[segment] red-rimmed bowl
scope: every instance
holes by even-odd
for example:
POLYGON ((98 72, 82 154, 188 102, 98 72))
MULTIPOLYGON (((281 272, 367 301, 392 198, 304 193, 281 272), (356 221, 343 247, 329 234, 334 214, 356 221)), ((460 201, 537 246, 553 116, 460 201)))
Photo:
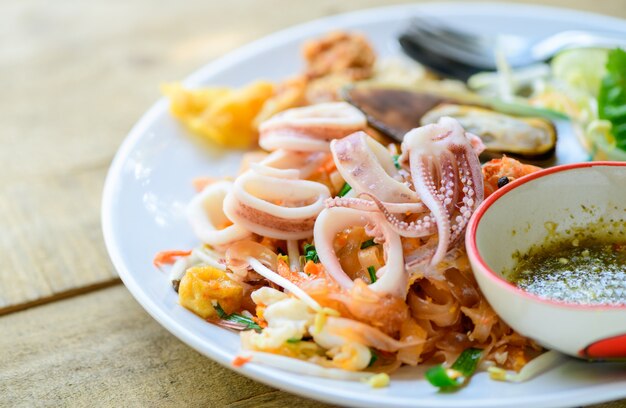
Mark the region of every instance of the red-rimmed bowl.
POLYGON ((503 276, 503 272, 512 269, 516 262, 516 254, 525 253, 534 245, 541 245, 550 233, 565 237, 572 233, 572 227, 578 228, 604 221, 613 220, 607 228, 626 228, 626 162, 587 162, 553 167, 523 177, 503 187, 486 199, 471 218, 466 235, 466 246, 470 262, 480 288, 495 311, 515 330, 547 347, 577 357, 596 359, 626 359, 626 304, 614 305, 583 305, 546 299, 529 293, 512 284, 503 276))

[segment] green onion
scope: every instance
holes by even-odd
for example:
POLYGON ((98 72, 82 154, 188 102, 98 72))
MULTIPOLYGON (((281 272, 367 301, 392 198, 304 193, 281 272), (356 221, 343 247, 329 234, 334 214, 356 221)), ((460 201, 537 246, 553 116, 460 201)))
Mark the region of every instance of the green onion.
POLYGON ((365 249, 372 246, 377 245, 374 241, 374 239, 373 238, 363 242, 360 247, 360 249, 365 249))
POLYGON ((370 277, 371 283, 375 283, 377 280, 375 267, 373 266, 369 266, 367 269, 368 272, 370 277))
POLYGON ((300 339, 294 338, 290 338, 286 340, 286 342, 292 344, 298 343, 302 340, 300 339))
POLYGON ((251 330, 251 329, 259 331, 262 330, 260 326, 250 318, 237 313, 227 314, 218 302, 213 306, 216 311, 220 319, 240 324, 244 326, 243 330, 251 330))
POLYGON ((400 155, 396 155, 398 154, 394 155, 393 156, 393 160, 394 164, 397 169, 401 169, 401 166, 398 160, 399 160, 400 155))
POLYGON ((315 246, 310 244, 306 244, 304 246, 304 250, 305 254, 304 256, 306 261, 312 261, 315 263, 320 263, 319 259, 315 246))
POLYGON ((450 368, 446 368, 442 365, 438 365, 429 369, 425 375, 427 380, 433 385, 445 391, 449 391, 454 390, 464 385, 474 373, 482 355, 482 350, 473 348, 470 348, 463 351, 450 368))
POLYGON ((239 314, 234 313, 230 315, 224 320, 232 321, 231 322, 239 323, 246 326, 245 330, 255 329, 253 330, 261 330, 261 327, 255 322, 250 318, 239 314))
POLYGON ((338 194, 339 197, 343 197, 344 196, 351 190, 351 186, 347 183, 345 183, 338 194))
POLYGON ((370 348, 371 356, 369 363, 367 367, 369 367, 373 366, 376 361, 378 360, 378 356, 373 349, 370 348))
POLYGON ((219 303, 217 303, 214 305, 213 306, 217 313, 219 317, 219 318, 224 319, 228 316, 219 303))

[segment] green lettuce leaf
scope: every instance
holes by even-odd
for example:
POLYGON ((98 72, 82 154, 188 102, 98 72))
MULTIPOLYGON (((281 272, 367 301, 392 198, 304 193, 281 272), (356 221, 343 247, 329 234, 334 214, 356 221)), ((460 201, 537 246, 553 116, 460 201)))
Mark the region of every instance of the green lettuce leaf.
POLYGON ((616 144, 621 150, 626 150, 626 51, 618 48, 609 52, 607 62, 607 72, 602 81, 598 97, 598 114, 600 119, 608 120, 612 125, 612 133, 615 138, 616 144))

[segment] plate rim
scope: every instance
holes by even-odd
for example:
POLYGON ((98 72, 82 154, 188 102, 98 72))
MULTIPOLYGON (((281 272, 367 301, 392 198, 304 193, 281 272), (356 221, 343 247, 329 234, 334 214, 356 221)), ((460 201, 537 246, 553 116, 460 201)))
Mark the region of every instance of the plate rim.
MULTIPOLYGON (((118 148, 107 173, 102 195, 101 208, 101 225, 106 248, 112 263, 121 279, 136 300, 150 315, 173 335, 205 356, 238 373, 275 388, 320 401, 351 406, 381 407, 380 405, 400 407, 410 406, 435 407, 499 407, 504 402, 510 407, 523 407, 531 404, 535 407, 564 407, 574 403, 578 405, 603 402, 626 397, 626 392, 615 389, 615 384, 599 384, 589 387, 563 391, 539 397, 532 395, 519 396, 506 399, 500 397, 475 398, 468 401, 448 400, 436 394, 429 398, 414 399, 377 392, 362 393, 323 387, 319 385, 305 386, 286 375, 287 371, 251 363, 235 369, 231 364, 232 356, 210 340, 199 336, 169 316, 142 288, 126 264, 118 246, 113 227, 115 197, 123 172, 123 168, 134 149, 151 124, 168 110, 167 100, 162 96, 141 117, 131 129, 118 148)), ((292 40, 294 35, 305 37, 317 32, 329 29, 337 22, 349 16, 352 22, 356 21, 360 24, 403 16, 407 13, 438 11, 445 8, 453 7, 502 15, 504 11, 512 13, 530 14, 540 12, 557 13, 565 18, 586 17, 592 16, 597 21, 604 20, 613 24, 625 24, 625 20, 610 16, 589 12, 557 7, 530 4, 457 2, 440 2, 427 4, 408 4, 370 8, 323 17, 280 30, 237 48, 205 64, 182 81, 186 86, 198 86, 212 75, 255 55, 286 44, 292 40)))

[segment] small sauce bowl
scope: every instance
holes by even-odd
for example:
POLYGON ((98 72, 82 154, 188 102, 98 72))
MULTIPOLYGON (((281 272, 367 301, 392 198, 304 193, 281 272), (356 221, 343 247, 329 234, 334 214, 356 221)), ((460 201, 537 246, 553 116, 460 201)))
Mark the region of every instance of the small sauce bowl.
POLYGON ((609 228, 626 228, 626 162, 586 162, 548 168, 518 179, 501 188, 486 199, 472 216, 467 229, 466 244, 469 260, 478 283, 489 303, 502 319, 519 333, 533 339, 544 346, 577 357, 591 359, 626 359, 626 304, 612 305, 586 305, 548 299, 526 292, 507 280, 503 273, 514 268, 520 255, 528 252, 531 247, 543 244, 551 233, 567 238, 572 230, 606 220, 609 228))

